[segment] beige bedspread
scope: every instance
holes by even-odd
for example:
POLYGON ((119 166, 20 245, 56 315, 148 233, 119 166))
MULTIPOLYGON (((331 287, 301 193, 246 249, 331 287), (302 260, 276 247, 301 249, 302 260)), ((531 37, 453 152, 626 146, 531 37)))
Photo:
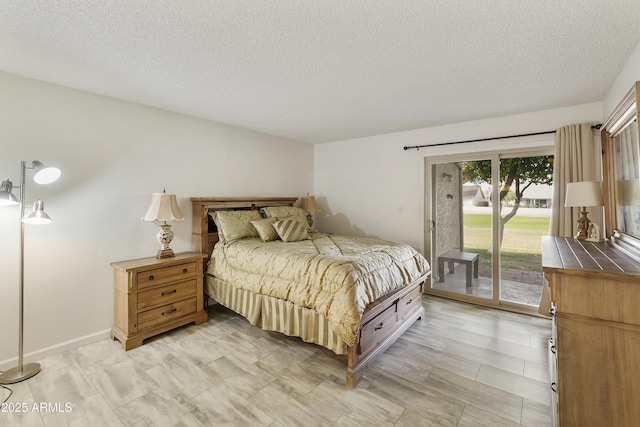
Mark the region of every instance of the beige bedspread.
POLYGON ((290 301, 298 306, 314 309, 328 319, 337 335, 351 346, 356 340, 360 320, 366 306, 371 302, 389 292, 408 284, 430 270, 424 257, 407 244, 368 238, 352 237, 313 232, 308 240, 286 243, 281 241, 263 242, 258 238, 248 238, 225 244, 216 244, 207 272, 242 289, 290 301))

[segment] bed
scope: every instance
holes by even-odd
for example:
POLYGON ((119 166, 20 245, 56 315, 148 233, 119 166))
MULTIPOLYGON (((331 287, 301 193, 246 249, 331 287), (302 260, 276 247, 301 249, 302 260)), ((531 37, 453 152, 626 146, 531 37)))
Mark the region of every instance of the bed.
POLYGON ((422 293, 424 283, 430 275, 430 268, 425 258, 408 245, 376 239, 322 233, 312 229, 306 221, 306 212, 293 206, 297 198, 213 198, 195 197, 191 199, 193 216, 193 250, 211 256, 205 265, 205 292, 208 297, 238 313, 255 326, 301 338, 347 356, 346 385, 354 388, 362 377, 365 368, 417 320, 423 316, 422 293))

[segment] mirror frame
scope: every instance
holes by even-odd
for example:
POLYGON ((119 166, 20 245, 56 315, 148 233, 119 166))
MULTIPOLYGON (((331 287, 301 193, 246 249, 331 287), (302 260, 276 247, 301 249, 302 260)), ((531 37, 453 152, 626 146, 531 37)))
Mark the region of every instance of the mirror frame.
POLYGON ((640 80, 633 85, 633 86, 602 127, 601 136, 603 159, 603 190, 606 237, 614 244, 640 259, 640 236, 635 236, 620 230, 618 226, 616 209, 618 202, 617 196, 620 192, 617 186, 615 164, 614 137, 634 120, 638 120, 638 109, 640 90, 640 80))

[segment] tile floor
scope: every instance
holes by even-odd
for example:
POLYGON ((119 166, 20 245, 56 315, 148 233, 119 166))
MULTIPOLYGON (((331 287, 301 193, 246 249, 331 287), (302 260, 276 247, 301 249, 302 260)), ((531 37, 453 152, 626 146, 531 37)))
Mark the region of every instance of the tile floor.
MULTIPOLYGON (((550 331, 550 320, 489 309, 425 295, 426 316, 417 322, 367 370, 356 390, 344 387, 346 359, 320 347, 250 326, 245 320, 218 305, 210 309, 210 321, 201 325, 190 325, 146 341, 142 347, 124 353, 118 342, 107 339, 41 361, 42 372, 29 380, 11 386, 13 393, 0 415, 0 425, 5 426, 295 426, 546 426, 550 425, 549 389, 546 344, 550 331), (25 413, 15 413, 16 406, 27 408, 25 413)), ((0 402, 9 394, 0 388, 0 402)))

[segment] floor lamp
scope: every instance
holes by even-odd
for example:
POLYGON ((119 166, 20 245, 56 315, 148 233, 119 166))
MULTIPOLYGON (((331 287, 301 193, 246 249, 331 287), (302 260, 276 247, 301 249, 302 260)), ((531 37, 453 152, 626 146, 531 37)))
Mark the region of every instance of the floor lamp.
POLYGON ((24 317, 23 313, 24 285, 24 244, 25 224, 43 224, 50 223, 52 219, 44 212, 44 203, 40 200, 34 203, 32 212, 25 216, 25 175, 27 169, 34 171, 34 182, 41 184, 48 184, 58 179, 61 173, 58 168, 44 166, 40 161, 33 161, 31 166, 27 166, 25 161, 21 161, 20 187, 20 199, 16 198, 12 193, 12 182, 8 180, 2 182, 0 189, 0 206, 19 205, 21 230, 20 237, 19 304, 19 343, 18 366, 4 372, 0 377, 0 384, 12 384, 28 379, 39 373, 41 368, 38 363, 23 364, 23 338, 24 332, 23 323, 24 317))

